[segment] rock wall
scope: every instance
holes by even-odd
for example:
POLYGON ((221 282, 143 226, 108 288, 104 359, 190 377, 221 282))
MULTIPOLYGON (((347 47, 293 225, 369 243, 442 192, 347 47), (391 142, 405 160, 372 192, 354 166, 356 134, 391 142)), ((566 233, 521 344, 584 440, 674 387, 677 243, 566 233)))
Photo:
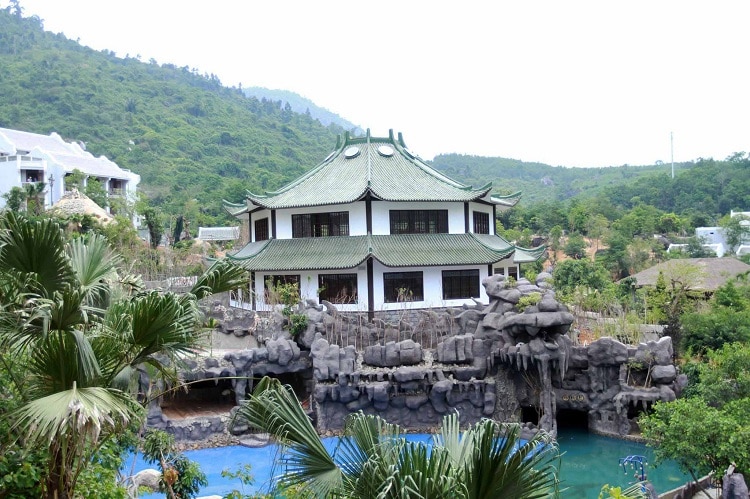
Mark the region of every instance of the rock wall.
MULTIPOLYGON (((286 320, 279 312, 263 318, 241 312, 239 319, 216 304, 213 316, 223 315, 226 320, 220 330, 237 335, 236 330, 252 337, 259 347, 227 352, 220 360, 207 359, 204 366, 195 366, 191 375, 206 378, 232 375, 235 403, 240 404, 252 390, 253 377, 299 373, 305 380, 303 399, 310 395, 310 411, 320 432, 341 430, 347 415, 357 411, 378 414, 409 429, 424 430, 440 425, 443 415, 457 410, 464 425, 488 417, 504 421, 520 421, 534 412, 538 417, 526 425, 529 432, 539 429, 556 432, 558 410, 579 411, 596 432, 625 435, 637 430, 637 413, 657 400, 673 400, 684 385, 684 376, 679 376, 672 362, 672 341, 667 337, 631 348, 611 338, 602 338, 585 347, 574 345, 567 333, 574 319, 566 307, 557 301, 546 274, 540 274, 534 284, 524 279, 515 282, 500 275, 487 277, 483 282, 491 302, 454 309, 415 311, 417 323, 376 321, 366 322, 360 314, 343 314, 328 302, 300 304, 296 312, 308 315, 308 329, 295 338, 288 334, 286 320)), ((148 422, 168 426, 157 409, 153 408, 148 422)))

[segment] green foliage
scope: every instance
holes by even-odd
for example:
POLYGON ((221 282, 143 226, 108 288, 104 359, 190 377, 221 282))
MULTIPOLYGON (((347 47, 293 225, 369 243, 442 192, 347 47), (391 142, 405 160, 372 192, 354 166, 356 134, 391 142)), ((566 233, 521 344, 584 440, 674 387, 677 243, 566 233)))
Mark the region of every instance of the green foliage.
POLYGON ((537 292, 532 292, 527 295, 523 295, 519 300, 516 306, 517 309, 522 312, 530 306, 536 305, 541 299, 541 294, 537 292))
POLYGON ((697 354, 704 354, 711 350, 720 349, 726 344, 737 342, 750 342, 750 310, 736 311, 726 306, 706 313, 698 313, 694 312, 683 315, 681 319, 683 332, 682 341, 682 349, 697 354))
POLYGON ((652 413, 641 418, 640 423, 644 437, 653 445, 657 465, 667 459, 675 460, 682 470, 691 474, 695 479, 712 471, 722 472, 734 461, 737 465, 738 470, 750 470, 750 436, 745 421, 746 415, 736 419, 732 413, 710 406, 703 400, 695 397, 668 402, 658 402, 654 405, 652 413))
POLYGON ((316 497, 345 497, 394 499, 406 497, 454 497, 458 499, 486 499, 504 497, 526 499, 557 496, 559 452, 553 441, 542 431, 528 442, 520 441, 520 425, 498 423, 488 418, 461 432, 457 414, 446 416, 431 448, 423 443, 409 443, 402 436, 402 429, 376 416, 354 413, 347 419, 341 443, 333 455, 328 452, 290 387, 285 387, 276 379, 264 377, 257 385, 252 397, 240 407, 236 417, 248 421, 251 426, 269 433, 290 450, 280 458, 282 486, 303 485, 310 495, 316 497))
POLYGON ((607 484, 604 485, 601 490, 598 497, 600 499, 648 499, 648 495, 641 490, 644 484, 640 482, 623 489, 620 487, 614 487, 607 484))
POLYGON ((734 216, 727 215, 718 222, 724 230, 725 239, 730 251, 734 252, 740 244, 750 239, 750 219, 742 215, 734 216))
POLYGON ((86 186, 83 193, 99 206, 106 209, 109 205, 109 198, 106 190, 103 184, 97 179, 89 176, 86 183, 86 186))
POLYGON ((161 481, 166 490, 170 491, 170 496, 189 499, 197 496, 201 486, 208 485, 206 475, 200 470, 200 466, 196 463, 191 461, 175 449, 173 436, 161 430, 148 429, 142 442, 142 447, 144 459, 147 463, 157 464, 162 474, 161 481))
POLYGON ((571 295, 576 288, 582 288, 596 290, 602 290, 613 285, 612 284, 609 274, 605 268, 597 262, 593 262, 587 259, 580 260, 566 260, 558 263, 553 272, 553 281, 555 289, 560 293, 564 295, 571 295))
POLYGON ((306 315, 297 311, 297 308, 301 300, 299 288, 299 284, 295 283, 285 283, 281 282, 273 283, 270 279, 266 282, 268 291, 267 302, 272 305, 279 304, 283 305, 282 314, 287 318, 289 331, 294 338, 306 330, 308 323, 308 319, 306 315))
POLYGON ((7 192, 2 195, 6 202, 6 208, 12 211, 19 212, 24 204, 26 200, 26 191, 20 187, 14 186, 7 192))
POLYGON ((750 343, 734 343, 726 344, 720 349, 708 352, 706 361, 697 364, 697 376, 693 379, 695 385, 691 390, 691 394, 698 396, 713 406, 721 407, 729 401, 736 399, 750 399, 750 343))
POLYGON ((576 233, 569 236, 566 242, 563 250, 566 255, 571 258, 578 260, 583 259, 586 255, 587 244, 585 240, 582 235, 576 233))

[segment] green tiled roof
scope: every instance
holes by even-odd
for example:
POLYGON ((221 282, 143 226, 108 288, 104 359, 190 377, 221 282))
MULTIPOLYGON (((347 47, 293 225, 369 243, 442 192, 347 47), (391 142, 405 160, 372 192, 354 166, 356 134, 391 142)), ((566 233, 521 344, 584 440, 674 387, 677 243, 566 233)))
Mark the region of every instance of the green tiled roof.
POLYGON ((247 192, 247 205, 224 202, 225 209, 235 216, 256 206, 273 209, 350 203, 363 198, 368 193, 375 199, 391 201, 456 201, 463 202, 481 200, 502 206, 513 206, 520 197, 519 193, 508 196, 492 196, 490 192, 492 187, 491 183, 478 188, 474 188, 453 180, 430 167, 420 158, 407 149, 401 135, 395 139, 392 130, 386 138, 370 137, 369 130, 366 136, 353 138, 346 134, 335 150, 323 162, 301 177, 278 190, 261 195, 247 192))
MULTIPOLYGON (((229 257, 249 270, 256 271, 313 270, 342 269, 357 267, 370 256, 389 267, 470 265, 493 264, 517 252, 517 248, 500 237, 491 235, 463 234, 406 234, 402 235, 378 235, 283 239, 277 239, 251 243, 229 257)), ((540 257, 545 248, 536 248, 532 250, 520 249, 525 259, 535 254, 540 257)))

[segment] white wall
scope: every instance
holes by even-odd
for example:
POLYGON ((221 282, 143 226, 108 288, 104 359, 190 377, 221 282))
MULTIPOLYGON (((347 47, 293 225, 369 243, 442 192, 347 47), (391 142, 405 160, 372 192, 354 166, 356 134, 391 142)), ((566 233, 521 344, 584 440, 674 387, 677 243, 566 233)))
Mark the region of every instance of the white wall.
POLYGON ((493 217, 493 208, 492 206, 479 203, 469 203, 469 231, 473 233, 474 225, 474 211, 486 213, 489 215, 489 226, 490 234, 494 235, 496 226, 495 221, 493 217))

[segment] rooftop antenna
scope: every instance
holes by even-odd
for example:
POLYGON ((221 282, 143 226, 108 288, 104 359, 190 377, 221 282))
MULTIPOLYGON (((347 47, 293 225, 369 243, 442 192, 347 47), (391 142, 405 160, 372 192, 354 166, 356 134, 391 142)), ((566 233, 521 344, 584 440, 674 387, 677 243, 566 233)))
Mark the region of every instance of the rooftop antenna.
POLYGON ((670 137, 671 157, 671 176, 673 180, 674 178, 674 155, 673 136, 673 132, 670 132, 670 137))

